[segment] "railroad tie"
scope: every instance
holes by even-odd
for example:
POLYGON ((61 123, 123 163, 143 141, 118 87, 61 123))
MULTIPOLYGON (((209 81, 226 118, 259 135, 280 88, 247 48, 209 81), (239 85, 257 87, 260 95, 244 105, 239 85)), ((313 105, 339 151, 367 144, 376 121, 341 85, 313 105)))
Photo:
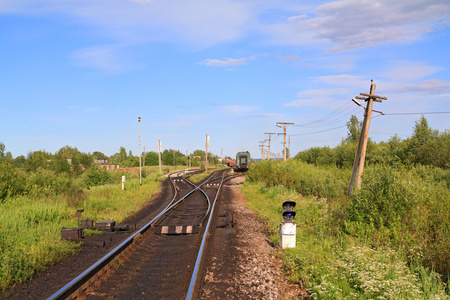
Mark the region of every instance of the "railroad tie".
POLYGON ((198 226, 188 225, 173 225, 169 226, 162 226, 154 227, 155 233, 158 234, 174 235, 189 234, 193 234, 198 233, 199 230, 198 226))

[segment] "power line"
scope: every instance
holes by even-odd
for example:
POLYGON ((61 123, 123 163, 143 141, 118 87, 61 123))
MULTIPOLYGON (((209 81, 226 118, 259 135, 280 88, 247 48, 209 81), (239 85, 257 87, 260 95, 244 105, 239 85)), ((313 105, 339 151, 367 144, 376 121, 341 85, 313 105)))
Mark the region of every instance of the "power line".
MULTIPOLYGON (((321 118, 306 123, 295 125, 293 126, 300 127, 310 127, 327 126, 327 124, 321 125, 314 125, 317 123, 332 123, 336 121, 334 120, 328 121, 331 117, 335 117, 343 113, 345 113, 345 109, 346 111, 352 103, 353 102, 348 102, 342 106, 335 111, 321 118)), ((354 109, 352 112, 345 114, 347 115, 355 111, 354 109)))
POLYGON ((314 134, 319 133, 325 132, 338 129, 346 127, 346 125, 342 125, 344 126, 341 126, 329 129, 313 132, 301 134, 291 134, 291 136, 301 136, 314 134))

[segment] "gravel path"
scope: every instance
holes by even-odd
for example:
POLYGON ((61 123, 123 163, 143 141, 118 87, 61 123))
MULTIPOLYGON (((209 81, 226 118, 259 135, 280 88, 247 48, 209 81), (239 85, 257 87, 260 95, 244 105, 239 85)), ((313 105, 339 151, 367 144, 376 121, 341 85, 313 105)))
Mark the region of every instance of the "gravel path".
POLYGON ((289 283, 281 270, 281 261, 275 258, 277 251, 281 251, 277 246, 272 244, 268 238, 266 223, 257 217, 254 212, 246 208, 244 199, 237 184, 243 179, 238 177, 231 185, 224 186, 224 198, 229 200, 223 206, 230 213, 234 213, 236 224, 233 228, 227 227, 216 233, 216 237, 220 242, 214 243, 210 254, 204 282, 201 288, 200 299, 303 299, 302 295, 307 295, 305 291, 300 290, 298 286, 289 283))

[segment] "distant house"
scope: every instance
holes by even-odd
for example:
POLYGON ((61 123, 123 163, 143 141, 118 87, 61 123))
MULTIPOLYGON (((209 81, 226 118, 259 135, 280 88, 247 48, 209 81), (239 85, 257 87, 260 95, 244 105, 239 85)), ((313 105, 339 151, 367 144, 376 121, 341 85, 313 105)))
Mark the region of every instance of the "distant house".
POLYGON ((97 164, 108 164, 108 159, 94 159, 94 163, 97 164))
POLYGON ((103 168, 107 168, 105 169, 110 170, 119 169, 119 165, 117 164, 100 164, 99 166, 103 168))
POLYGON ((119 169, 119 165, 117 164, 108 164, 108 159, 94 159, 94 163, 100 167, 103 168, 107 168, 105 169, 110 170, 119 169))

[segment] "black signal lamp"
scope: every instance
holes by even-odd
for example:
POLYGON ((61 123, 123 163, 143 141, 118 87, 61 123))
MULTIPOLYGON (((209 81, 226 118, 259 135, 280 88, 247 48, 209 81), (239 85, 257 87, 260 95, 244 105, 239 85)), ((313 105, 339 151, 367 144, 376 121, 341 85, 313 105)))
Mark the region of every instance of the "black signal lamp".
POLYGON ((292 209, 296 206, 296 202, 295 201, 287 200, 283 202, 283 210, 294 210, 292 209))
POLYGON ((288 200, 283 203, 283 213, 282 213, 284 221, 287 222, 292 222, 294 217, 295 217, 296 213, 294 210, 294 208, 296 204, 294 201, 288 200))

